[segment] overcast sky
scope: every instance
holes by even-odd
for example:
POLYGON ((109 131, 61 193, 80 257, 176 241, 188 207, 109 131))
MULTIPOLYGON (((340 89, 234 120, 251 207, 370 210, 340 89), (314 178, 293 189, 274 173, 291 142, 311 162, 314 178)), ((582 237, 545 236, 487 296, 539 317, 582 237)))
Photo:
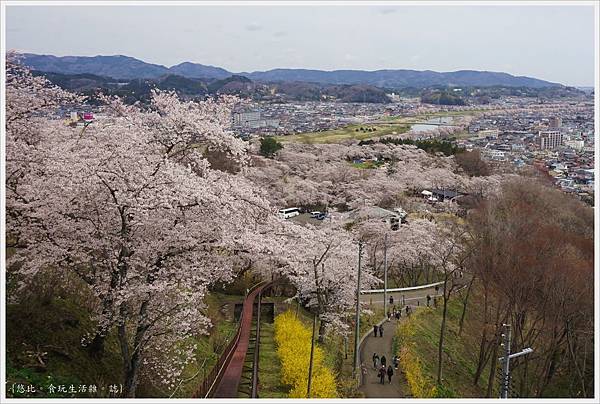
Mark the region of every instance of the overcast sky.
POLYGON ((222 67, 234 72, 264 70, 275 68, 348 69, 406 69, 448 71, 465 69, 498 71, 534 77, 569 85, 590 86, 594 84, 594 6, 272 6, 6 6, 6 48, 41 54, 93 56, 121 54, 168 66, 187 61, 222 67))

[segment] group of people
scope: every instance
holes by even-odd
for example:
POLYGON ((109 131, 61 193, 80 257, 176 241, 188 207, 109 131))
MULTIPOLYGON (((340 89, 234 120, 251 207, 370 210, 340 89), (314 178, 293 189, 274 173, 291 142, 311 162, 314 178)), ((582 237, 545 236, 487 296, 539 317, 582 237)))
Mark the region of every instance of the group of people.
POLYGON ((394 356, 390 365, 386 369, 387 359, 383 354, 380 358, 375 352, 373 355, 373 365, 378 374, 380 384, 385 384, 385 380, 386 374, 388 379, 388 383, 390 383, 395 369, 397 370, 399 365, 399 359, 397 355, 394 356))
MULTIPOLYGON (((396 308, 396 306, 394 306, 391 311, 388 311, 388 320, 390 320, 393 318, 397 319, 395 320, 400 320, 401 316, 402 318, 402 313, 403 309, 401 308, 396 308)), ((405 312, 407 317, 409 317, 412 312, 412 308, 408 305, 404 307, 405 312)))
POLYGON ((373 329, 374 337, 377 337, 378 334, 378 332, 380 337, 383 337, 383 333, 384 329, 383 330, 383 325, 379 325, 375 324, 373 329))
POLYGON ((391 311, 388 311, 388 320, 390 320, 394 317, 397 321, 398 320, 402 317, 402 308, 398 309, 394 306, 391 311))
MULTIPOLYGON (((391 383, 392 376, 394 375, 394 370, 397 370, 399 366, 399 359, 397 355, 394 356, 392 360, 392 364, 386 367, 387 363, 387 359, 383 354, 380 358, 377 353, 373 353, 373 366, 377 373, 380 384, 385 384, 385 379, 387 375, 388 383, 391 383)), ((407 318, 412 314, 412 308, 407 305, 403 308, 402 307, 398 308, 394 305, 394 300, 393 296, 389 296, 389 303, 393 309, 387 312, 388 320, 394 319, 399 320, 402 316, 402 312, 404 308, 407 318)), ((374 324, 373 333, 376 338, 378 335, 383 338, 383 325, 374 324)), ((436 304, 435 297, 433 299, 429 294, 426 297, 427 303, 429 307, 432 299, 436 304)), ((367 371, 365 366, 361 363, 361 367, 365 376, 367 371)), ((439 288, 437 284, 435 288, 437 296, 439 288)))

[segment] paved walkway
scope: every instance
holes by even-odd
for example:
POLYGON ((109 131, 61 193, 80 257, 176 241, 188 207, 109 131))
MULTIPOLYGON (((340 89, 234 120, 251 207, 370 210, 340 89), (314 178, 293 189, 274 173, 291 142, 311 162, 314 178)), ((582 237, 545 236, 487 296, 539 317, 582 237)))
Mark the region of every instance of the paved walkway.
MULTIPOLYGON (((392 340, 399 323, 406 320, 406 314, 403 303, 410 306, 414 311, 421 307, 427 307, 427 296, 440 296, 441 290, 436 293, 435 287, 409 291, 388 293, 388 300, 390 295, 394 297, 394 303, 397 308, 403 307, 402 316, 398 321, 394 319, 383 323, 384 337, 374 337, 372 329, 362 345, 360 351, 360 360, 366 370, 362 376, 360 390, 367 398, 401 398, 410 392, 403 393, 399 379, 399 373, 402 369, 395 369, 390 384, 387 380, 387 375, 384 385, 380 384, 377 372, 374 368, 372 357, 374 352, 380 356, 385 355, 387 361, 386 367, 392 364, 392 359, 394 355, 392 351, 392 340)), ((374 293, 372 294, 361 294, 360 301, 372 307, 383 307, 383 293, 374 293)), ((429 302, 433 306, 433 299, 429 302)))
MULTIPOLYGON (((383 354, 387 359, 386 367, 392 364, 392 359, 394 355, 392 351, 392 339, 395 334, 398 323, 394 318, 391 321, 383 323, 384 332, 382 337, 374 337, 372 332, 366 339, 363 344, 360 354, 360 359, 366 369, 366 374, 363 373, 360 390, 364 393, 365 397, 374 398, 394 398, 403 397, 398 380, 398 373, 400 369, 394 371, 392 378, 392 382, 388 384, 387 375, 384 385, 380 384, 379 378, 377 372, 374 368, 372 359, 373 353, 377 353, 380 358, 383 354)), ((399 321, 403 321, 403 316, 399 321)))
MULTIPOLYGON (((406 319, 406 314, 403 303, 410 306, 415 310, 420 306, 426 306, 427 302, 426 296, 429 295, 433 298, 436 294, 435 287, 421 289, 401 292, 392 292, 387 295, 394 297, 394 305, 398 308, 402 307, 402 317, 398 321, 394 319, 383 323, 384 331, 384 337, 374 337, 372 330, 369 336, 365 340, 361 347, 360 354, 360 359, 366 369, 366 376, 363 371, 360 390, 368 398, 400 398, 406 396, 407 392, 403 393, 399 379, 399 374, 401 368, 395 369, 392 378, 392 382, 388 383, 386 375, 385 385, 380 384, 377 372, 374 368, 372 358, 374 352, 380 356, 385 355, 387 361, 386 367, 392 364, 392 359, 394 355, 392 351, 392 339, 395 334, 398 324, 406 319)), ((376 293, 372 294, 361 294, 361 301, 374 308, 383 306, 383 293, 376 293)), ((388 305, 388 311, 392 306, 388 305)))

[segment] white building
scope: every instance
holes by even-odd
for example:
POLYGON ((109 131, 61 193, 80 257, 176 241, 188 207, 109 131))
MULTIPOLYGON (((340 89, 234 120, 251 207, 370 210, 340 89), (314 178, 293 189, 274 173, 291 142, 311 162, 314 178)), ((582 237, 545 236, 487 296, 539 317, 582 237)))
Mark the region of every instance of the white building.
POLYGON ((500 131, 497 129, 489 129, 487 130, 479 130, 477 133, 478 138, 482 139, 487 137, 494 138, 494 139, 498 138, 500 131))
POLYGON ((575 140, 570 140, 564 141, 564 145, 572 149, 577 151, 581 151, 583 150, 585 145, 583 140, 579 140, 573 139, 575 140))
POLYGON ((253 127, 254 122, 261 120, 261 111, 248 111, 250 112, 245 112, 233 113, 233 121, 235 126, 244 126, 253 127))
POLYGON ((541 150, 551 149, 555 149, 563 144, 563 134, 559 131, 540 131, 538 141, 539 139, 539 145, 541 150))

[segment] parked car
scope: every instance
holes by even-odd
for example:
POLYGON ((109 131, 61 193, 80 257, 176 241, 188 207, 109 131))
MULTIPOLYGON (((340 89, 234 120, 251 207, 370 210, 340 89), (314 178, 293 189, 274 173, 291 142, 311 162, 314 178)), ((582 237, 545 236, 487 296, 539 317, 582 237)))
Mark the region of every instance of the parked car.
POLYGON ((310 212, 310 217, 312 218, 316 218, 320 215, 323 214, 319 211, 312 211, 314 212, 310 212))
POLYGON ((324 213, 319 213, 316 217, 317 220, 323 220, 325 219, 327 215, 324 213))

